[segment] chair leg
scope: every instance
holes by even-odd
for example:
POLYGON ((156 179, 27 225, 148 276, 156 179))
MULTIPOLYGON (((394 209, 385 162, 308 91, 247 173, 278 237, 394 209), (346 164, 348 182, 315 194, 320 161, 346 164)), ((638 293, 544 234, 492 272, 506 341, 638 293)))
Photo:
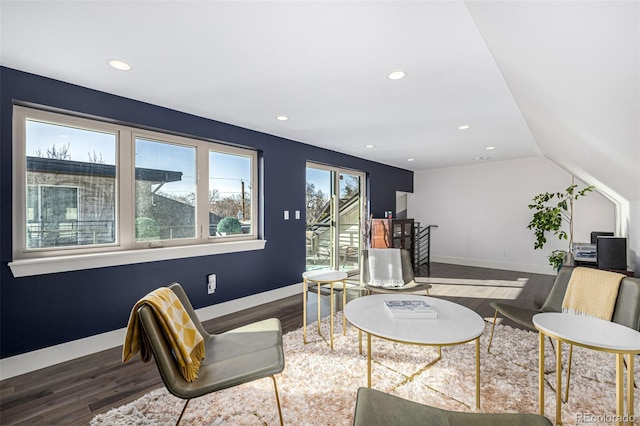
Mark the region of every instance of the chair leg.
POLYGON ((275 376, 271 376, 272 379, 274 384, 275 393, 277 405, 280 421, 280 425, 282 426, 284 425, 283 420, 283 418, 281 408, 281 403, 280 405, 278 390, 276 381, 275 376))
POLYGON ((183 416, 190 401, 190 399, 186 400, 186 401, 184 406, 176 423, 176 426, 178 426, 183 416))
POLYGON ((490 349, 494 332, 496 322, 498 313, 498 310, 496 310, 494 315, 492 328, 488 345, 487 352, 490 353, 490 349))

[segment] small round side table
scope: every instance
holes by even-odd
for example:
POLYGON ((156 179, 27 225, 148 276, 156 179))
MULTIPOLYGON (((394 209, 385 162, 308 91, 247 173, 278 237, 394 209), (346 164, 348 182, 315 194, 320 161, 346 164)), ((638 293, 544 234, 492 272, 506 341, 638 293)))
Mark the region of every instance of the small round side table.
MULTIPOLYGON (((318 321, 317 325, 319 334, 321 335, 320 327, 321 311, 320 299, 322 286, 328 285, 330 289, 330 343, 331 349, 333 349, 334 321, 334 287, 336 283, 341 282, 341 288, 343 295, 343 310, 346 303, 346 285, 347 273, 342 271, 328 270, 315 270, 302 273, 303 279, 303 340, 305 344, 307 343, 306 334, 307 312, 307 295, 309 288, 309 284, 317 286, 318 300, 317 304, 318 308, 318 321)), ((346 320, 343 315, 343 334, 346 334, 346 320)))

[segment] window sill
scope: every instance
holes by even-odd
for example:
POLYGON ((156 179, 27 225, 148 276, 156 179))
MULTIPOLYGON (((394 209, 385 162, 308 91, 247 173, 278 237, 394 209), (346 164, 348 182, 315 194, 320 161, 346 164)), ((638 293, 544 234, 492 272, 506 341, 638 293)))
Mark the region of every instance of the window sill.
POLYGON ((142 263, 174 259, 186 258, 265 249, 266 240, 244 241, 162 248, 133 250, 114 252, 64 256, 15 260, 8 264, 15 278, 30 276, 114 266, 142 263))

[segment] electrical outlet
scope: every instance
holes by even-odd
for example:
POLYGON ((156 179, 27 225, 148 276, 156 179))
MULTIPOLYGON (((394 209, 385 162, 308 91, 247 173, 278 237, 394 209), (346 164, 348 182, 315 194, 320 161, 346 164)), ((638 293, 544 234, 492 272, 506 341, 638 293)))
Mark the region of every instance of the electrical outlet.
POLYGON ((208 276, 208 284, 207 288, 208 290, 208 294, 212 294, 215 292, 216 288, 216 276, 215 274, 211 274, 209 275, 208 276))

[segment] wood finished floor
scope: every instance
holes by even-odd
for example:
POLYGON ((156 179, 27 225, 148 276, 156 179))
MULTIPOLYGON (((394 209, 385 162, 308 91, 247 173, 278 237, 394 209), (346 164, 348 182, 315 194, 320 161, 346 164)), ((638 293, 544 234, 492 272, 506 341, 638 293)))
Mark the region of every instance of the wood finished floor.
MULTIPOLYGON (((0 382, 0 425, 86 425, 96 415, 132 401, 152 390, 163 386, 154 362, 143 364, 138 357, 126 364, 121 363, 121 347, 111 349, 12 378, 0 382)), ((524 306, 537 306, 544 300, 553 282, 553 276, 435 263, 431 267, 432 295, 464 305, 477 312, 483 317, 492 317, 494 312, 488 304, 495 300, 509 298, 524 306)), ((272 317, 279 318, 285 333, 302 327, 302 295, 297 295, 205 322, 205 328, 212 333, 218 333, 250 322, 272 317)), ((317 299, 310 294, 308 305, 309 312, 308 323, 316 322, 317 299)), ((323 315, 328 314, 328 298, 322 297, 321 304, 323 315)), ((358 297, 358 291, 348 291, 348 299, 358 297)))

